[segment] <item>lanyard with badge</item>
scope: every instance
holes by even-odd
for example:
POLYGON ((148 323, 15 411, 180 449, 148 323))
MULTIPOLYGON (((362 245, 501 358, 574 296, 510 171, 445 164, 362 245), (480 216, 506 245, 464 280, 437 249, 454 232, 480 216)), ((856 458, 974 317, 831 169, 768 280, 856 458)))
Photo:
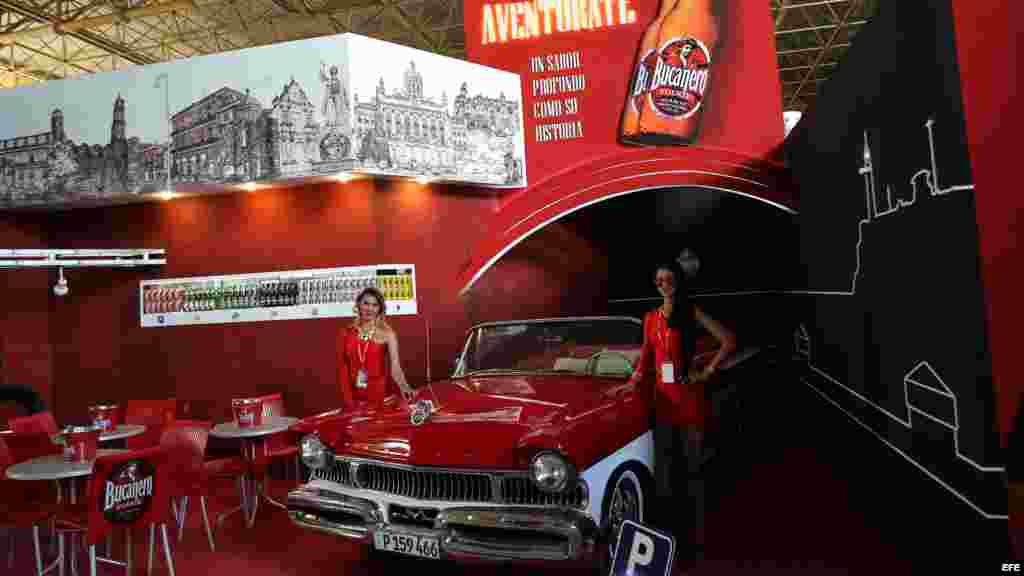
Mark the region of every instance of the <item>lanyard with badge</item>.
POLYGON ((357 342, 357 353, 360 363, 355 386, 361 389, 366 389, 368 386, 368 375, 365 363, 370 343, 372 341, 376 331, 376 321, 374 321, 374 325, 368 333, 359 328, 359 340, 362 342, 357 342))
POLYGON ((664 352, 664 356, 668 359, 662 361, 661 366, 661 382, 668 384, 675 383, 674 364, 672 360, 669 336, 669 329, 663 309, 659 308, 659 320, 655 327, 656 334, 658 339, 659 345, 664 352))

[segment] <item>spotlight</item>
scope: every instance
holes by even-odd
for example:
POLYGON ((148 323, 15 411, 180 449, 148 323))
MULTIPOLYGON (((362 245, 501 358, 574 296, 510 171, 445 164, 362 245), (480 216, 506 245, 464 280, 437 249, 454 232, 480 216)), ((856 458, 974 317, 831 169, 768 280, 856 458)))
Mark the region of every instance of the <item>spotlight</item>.
POLYGON ((352 179, 352 175, 345 172, 336 174, 334 178, 337 182, 342 182, 342 183, 350 181, 352 179))
POLYGON ((166 201, 174 198, 178 195, 171 191, 164 191, 155 195, 159 198, 166 201))
POLYGON ((426 176, 419 176, 415 178, 416 182, 422 185, 426 185, 430 183, 431 183, 432 179, 426 176))
POLYGON ((252 182, 247 182, 247 183, 240 185, 243 190, 251 192, 257 190, 258 188, 257 184, 256 184, 252 182))
POLYGON ((57 282, 53 287, 53 291, 56 296, 66 296, 69 292, 68 284, 66 279, 63 275, 63 268, 59 268, 59 278, 57 282))
POLYGON ((684 272, 688 277, 692 278, 696 275, 700 268, 700 261, 695 252, 691 249, 687 248, 682 251, 677 259, 677 260, 684 272))

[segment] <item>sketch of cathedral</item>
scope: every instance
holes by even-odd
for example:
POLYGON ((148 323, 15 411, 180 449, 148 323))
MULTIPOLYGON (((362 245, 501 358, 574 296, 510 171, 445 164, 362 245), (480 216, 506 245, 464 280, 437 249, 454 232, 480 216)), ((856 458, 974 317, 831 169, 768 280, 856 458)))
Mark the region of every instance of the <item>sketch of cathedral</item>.
POLYGON ((507 99, 500 93, 497 99, 480 95, 470 96, 468 84, 463 82, 455 99, 450 103, 444 91, 438 100, 424 95, 424 80, 411 60, 404 74, 402 87, 389 93, 380 78, 370 101, 360 102, 356 96, 355 113, 356 139, 361 143, 359 159, 362 166, 368 168, 387 167, 395 172, 481 180, 503 184, 523 183, 522 158, 516 154, 515 145, 522 133, 518 101, 507 99))
POLYGON ((110 137, 106 145, 75 144, 65 133, 63 112, 59 109, 51 111, 49 132, 0 140, 0 206, 44 204, 80 199, 100 199, 139 192, 149 176, 156 178, 159 174, 147 170, 146 154, 153 145, 141 143, 138 138, 128 138, 125 113, 126 102, 120 95, 114 100, 110 137))
POLYGON ((285 176, 308 173, 311 169, 310 163, 317 158, 317 147, 318 125, 315 118, 315 108, 300 85, 292 78, 279 95, 273 99, 270 115, 278 127, 277 139, 278 143, 280 173, 285 176))
POLYGON ((159 192, 190 184, 227 184, 333 174, 351 171, 510 186, 525 185, 520 101, 498 94, 471 93, 470 84, 457 78, 447 80, 454 99, 443 89, 431 93, 414 60, 409 60, 399 87, 387 87, 382 76, 361 101, 344 67, 319 62, 320 97, 315 102, 299 81, 291 77, 267 106, 247 90, 224 86, 174 112, 168 107, 169 135, 148 143, 128 135, 126 100, 119 95, 114 100, 109 142, 103 145, 74 142, 65 132, 63 111, 58 109, 51 112, 49 131, 0 139, 0 207, 60 203, 83 199, 159 192))

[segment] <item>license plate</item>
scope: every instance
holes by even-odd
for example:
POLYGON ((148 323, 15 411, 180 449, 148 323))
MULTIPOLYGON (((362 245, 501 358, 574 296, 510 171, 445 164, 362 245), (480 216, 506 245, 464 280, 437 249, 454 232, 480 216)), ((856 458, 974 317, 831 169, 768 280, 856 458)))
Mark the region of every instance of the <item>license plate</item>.
POLYGON ((388 531, 379 531, 374 533, 375 549, 425 558, 440 559, 439 544, 439 539, 434 537, 399 533, 388 531))

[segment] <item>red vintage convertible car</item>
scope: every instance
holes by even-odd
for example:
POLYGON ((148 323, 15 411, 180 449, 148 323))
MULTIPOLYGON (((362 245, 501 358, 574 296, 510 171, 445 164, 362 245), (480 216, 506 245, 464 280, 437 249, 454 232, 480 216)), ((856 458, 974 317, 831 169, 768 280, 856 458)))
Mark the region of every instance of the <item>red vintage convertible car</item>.
POLYGON ((419 389, 413 405, 395 401, 376 411, 332 411, 300 422, 302 458, 311 471, 310 481, 288 494, 290 520, 300 526, 363 542, 377 550, 423 557, 511 561, 609 561, 622 520, 644 521, 651 506, 653 452, 645 391, 650 383, 632 386, 627 381, 639 356, 643 338, 641 321, 626 317, 585 317, 485 323, 471 328, 451 378, 419 389))

